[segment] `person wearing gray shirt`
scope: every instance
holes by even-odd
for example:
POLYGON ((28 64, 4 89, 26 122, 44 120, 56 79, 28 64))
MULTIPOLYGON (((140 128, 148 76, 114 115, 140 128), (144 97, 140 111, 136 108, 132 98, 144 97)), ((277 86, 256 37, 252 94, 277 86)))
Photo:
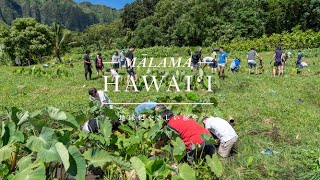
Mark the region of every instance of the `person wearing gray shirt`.
POLYGON ((261 58, 256 51, 255 48, 251 48, 251 49, 248 53, 247 57, 249 69, 249 76, 251 73, 252 68, 255 68, 255 74, 257 75, 258 73, 257 64, 255 60, 255 57, 257 57, 261 60, 262 60, 261 58))

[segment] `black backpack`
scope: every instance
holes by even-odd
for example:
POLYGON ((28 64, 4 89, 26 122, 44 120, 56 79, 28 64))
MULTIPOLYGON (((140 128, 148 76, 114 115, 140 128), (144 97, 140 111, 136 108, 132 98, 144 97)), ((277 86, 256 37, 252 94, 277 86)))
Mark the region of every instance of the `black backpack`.
POLYGON ((96 119, 92 119, 94 120, 89 120, 88 123, 88 128, 91 133, 98 133, 98 123, 96 119))

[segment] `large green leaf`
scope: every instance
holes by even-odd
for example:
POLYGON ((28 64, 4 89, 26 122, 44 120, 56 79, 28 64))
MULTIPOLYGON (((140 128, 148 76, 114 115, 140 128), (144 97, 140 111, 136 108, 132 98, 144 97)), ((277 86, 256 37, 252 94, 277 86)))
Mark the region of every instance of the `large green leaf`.
POLYGON ((200 135, 201 139, 202 139, 207 142, 211 143, 212 144, 216 144, 216 142, 211 135, 207 134, 202 134, 200 135))
POLYGON ((217 155, 218 154, 214 154, 212 157, 212 159, 210 156, 206 156, 206 161, 211 170, 217 177, 221 177, 223 172, 223 166, 217 155))
POLYGON ((68 170, 70 165, 69 160, 69 153, 66 147, 60 142, 59 142, 55 144, 55 148, 56 148, 58 155, 59 153, 60 158, 63 163, 64 167, 66 171, 68 170))
POLYGON ((30 136, 27 142, 26 146, 33 151, 37 152, 41 149, 43 148, 47 149, 53 145, 56 141, 56 136, 54 130, 50 128, 44 127, 43 127, 40 135, 39 136, 39 137, 34 136, 30 136))
POLYGON ((129 162, 125 160, 124 159, 123 157, 115 156, 111 156, 112 161, 120 168, 124 170, 128 170, 127 171, 131 169, 131 166, 129 162))
POLYGON ((16 114, 18 119, 19 119, 18 125, 22 125, 24 123, 28 121, 29 113, 28 111, 23 113, 21 112, 19 112, 16 114))
POLYGON ((16 142, 24 142, 24 137, 23 133, 19 130, 16 129, 16 126, 14 122, 11 122, 6 125, 4 124, 6 123, 2 123, 3 127, 2 128, 3 133, 2 131, 3 137, 2 136, 3 145, 5 145, 10 144, 16 142))
POLYGON ((64 124, 66 125, 74 128, 77 129, 79 128, 79 125, 74 117, 70 114, 66 113, 63 111, 54 107, 48 107, 46 110, 46 111, 51 119, 59 121, 64 124))
POLYGON ((186 94, 187 99, 193 101, 194 102, 199 100, 199 98, 197 94, 190 92, 186 94))
POLYGON ((149 174, 153 176, 155 176, 156 172, 160 170, 164 165, 164 161, 161 159, 153 159, 155 160, 148 161, 145 167, 146 167, 146 169, 148 173, 149 174))
POLYGON ((196 180, 195 172, 188 164, 184 163, 179 167, 179 171, 180 177, 184 180, 196 180))
POLYGON ((32 164, 27 167, 28 168, 23 169, 19 169, 19 170, 14 177, 13 180, 42 180, 46 179, 45 168, 44 164, 42 162, 39 162, 32 164))
POLYGON ((185 148, 185 143, 184 143, 179 136, 178 138, 177 136, 176 141, 172 141, 171 143, 172 143, 174 147, 173 150, 173 155, 177 161, 180 161, 184 156, 185 150, 186 146, 185 148))
POLYGON ((37 158, 42 161, 47 163, 56 161, 60 162, 60 159, 59 154, 58 154, 55 146, 53 146, 49 149, 42 148, 39 152, 38 150, 37 158))
POLYGON ((146 180, 146 170, 145 165, 140 159, 136 157, 132 157, 130 160, 130 161, 132 164, 132 166, 138 175, 139 179, 142 180, 146 180))
POLYGON ((89 164, 87 165, 93 165, 95 167, 102 167, 107 163, 112 162, 112 160, 109 153, 107 151, 97 148, 92 148, 83 153, 84 158, 89 161, 89 164))
POLYGON ((12 145, 13 144, 9 144, 0 148, 0 162, 1 162, 10 158, 12 153, 16 150, 15 149, 12 145))
POLYGON ((114 109, 104 108, 105 116, 109 118, 111 120, 118 120, 119 118, 116 113, 114 109))
POLYGON ((55 161, 62 162, 64 166, 64 167, 67 171, 70 165, 69 160, 69 153, 65 146, 60 142, 57 142, 56 144, 48 149, 43 148, 38 152, 38 156, 37 158, 47 163, 55 161))
POLYGON ((99 125, 101 133, 102 133, 106 142, 109 143, 110 141, 110 137, 112 134, 112 125, 110 121, 109 121, 107 117, 104 121, 99 121, 100 125, 99 125))
POLYGON ((28 168, 29 165, 32 164, 32 157, 31 155, 27 155, 29 156, 22 157, 17 164, 17 165, 20 171, 21 170, 28 168))
POLYGON ((129 126, 125 125, 122 125, 118 127, 119 129, 129 134, 130 135, 135 135, 135 133, 129 126))
POLYGON ((67 172, 71 175, 76 177, 75 178, 78 180, 85 180, 86 170, 86 163, 84 158, 76 146, 70 146, 68 149, 70 157, 70 167, 67 172))

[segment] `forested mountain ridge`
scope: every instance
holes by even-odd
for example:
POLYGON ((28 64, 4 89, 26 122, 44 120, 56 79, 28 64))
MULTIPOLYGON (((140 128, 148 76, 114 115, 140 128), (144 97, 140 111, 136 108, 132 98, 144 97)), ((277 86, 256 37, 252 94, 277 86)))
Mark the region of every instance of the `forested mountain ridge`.
POLYGON ((131 42, 140 47, 167 46, 195 46, 199 45, 206 46, 210 45, 214 42, 222 43, 229 42, 233 39, 239 37, 252 39, 275 33, 279 34, 286 31, 290 32, 294 27, 298 26, 303 30, 310 29, 314 31, 320 31, 320 0, 225 0, 145 0, 141 1, 137 1, 125 7, 122 17, 123 27, 127 27, 133 34, 131 42))
POLYGON ((31 17, 44 24, 50 24, 56 22, 63 25, 69 29, 79 31, 83 30, 89 25, 99 23, 108 23, 112 21, 120 16, 120 11, 112 8, 100 5, 93 5, 87 2, 78 4, 71 0, 0 0, 0 21, 10 25, 13 20, 17 18, 26 17, 31 17))

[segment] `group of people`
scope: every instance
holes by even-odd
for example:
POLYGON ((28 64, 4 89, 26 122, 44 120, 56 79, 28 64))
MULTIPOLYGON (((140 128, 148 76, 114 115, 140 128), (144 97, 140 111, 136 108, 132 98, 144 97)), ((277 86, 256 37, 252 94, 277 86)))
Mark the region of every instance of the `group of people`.
MULTIPOLYGON (((144 114, 147 109, 154 112, 153 114, 159 114, 159 116, 163 121, 164 124, 177 133, 185 144, 186 149, 187 153, 185 160, 203 158, 207 155, 212 156, 216 152, 222 157, 228 157, 231 151, 236 144, 238 140, 238 136, 230 123, 223 119, 218 117, 203 117, 201 121, 202 121, 203 125, 202 126, 196 122, 196 120, 184 115, 176 115, 164 105, 156 102, 144 102, 135 108, 135 114, 139 120, 148 120, 147 114, 144 114), (202 134, 206 134, 215 138, 218 145, 217 150, 215 145, 202 139, 202 134), (196 153, 198 149, 200 153, 196 153)), ((94 88, 89 88, 89 97, 90 101, 96 101, 99 106, 112 109, 111 101, 105 93, 94 88)), ((96 119, 86 121, 82 127, 83 131, 95 133, 99 132, 99 124, 96 119)), ((155 146, 155 148, 159 148, 164 145, 164 143, 168 141, 168 137, 167 139, 161 139, 155 146)))
MULTIPOLYGON (((135 49, 135 46, 130 46, 128 51, 125 55, 124 53, 124 49, 121 50, 120 55, 116 50, 113 55, 111 63, 112 63, 112 69, 106 68, 106 71, 110 72, 112 77, 114 78, 114 77, 118 76, 118 69, 124 67, 122 66, 126 66, 127 74, 127 82, 129 82, 130 78, 133 78, 136 82, 137 78, 137 75, 134 67, 135 61, 134 63, 135 59, 133 53, 135 49)), ((86 50, 86 54, 85 54, 83 59, 84 61, 85 79, 88 80, 88 74, 90 81, 92 78, 92 67, 93 67, 92 63, 90 59, 90 50, 86 50)), ((94 64, 96 68, 97 73, 97 77, 99 77, 99 73, 100 71, 103 76, 105 67, 102 58, 101 53, 98 53, 95 59, 94 60, 94 64)))
MULTIPOLYGON (((219 48, 214 48, 213 52, 212 52, 211 56, 207 56, 202 59, 202 51, 201 47, 197 52, 196 50, 192 56, 191 55, 191 60, 192 70, 195 71, 199 69, 199 64, 203 64, 201 68, 205 68, 209 63, 209 67, 212 69, 212 73, 215 74, 218 72, 218 78, 225 77, 225 68, 228 62, 228 54, 225 52, 223 47, 219 48)), ((273 61, 273 70, 272 72, 273 76, 280 76, 284 74, 284 69, 287 61, 291 56, 291 52, 286 52, 286 53, 281 50, 281 47, 277 47, 276 51, 274 52, 273 61)), ((259 59, 260 68, 264 69, 264 65, 263 61, 261 57, 257 52, 255 48, 251 48, 247 55, 248 70, 249 74, 258 74, 258 64, 256 59, 259 59)), ((229 70, 233 72, 239 72, 241 66, 241 61, 239 58, 235 58, 230 64, 229 70)), ((299 49, 297 61, 295 62, 298 69, 296 73, 301 73, 300 69, 308 65, 302 61, 303 54, 299 49)))

